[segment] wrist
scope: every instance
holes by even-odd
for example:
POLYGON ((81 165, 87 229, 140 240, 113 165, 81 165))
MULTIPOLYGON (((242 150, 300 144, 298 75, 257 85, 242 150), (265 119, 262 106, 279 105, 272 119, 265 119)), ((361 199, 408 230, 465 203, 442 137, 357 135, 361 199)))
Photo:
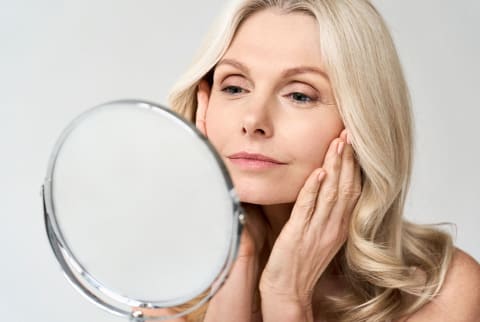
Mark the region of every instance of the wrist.
POLYGON ((280 294, 275 294, 260 292, 261 299, 262 313, 264 318, 264 322, 276 321, 277 322, 313 322, 313 313, 311 300, 303 299, 299 299, 291 296, 280 294))
POLYGON ((312 298, 309 296, 300 297, 287 294, 277 294, 267 293, 260 291, 260 295, 263 302, 268 303, 277 303, 277 305, 281 305, 289 308, 293 311, 301 310, 305 311, 312 310, 312 298))
POLYGON ((293 306, 291 307, 297 306, 303 308, 307 310, 312 308, 313 291, 306 290, 306 291, 301 290, 297 287, 292 286, 284 287, 279 287, 271 282, 266 281, 263 275, 261 279, 260 278, 259 288, 262 298, 271 299, 276 299, 274 300, 283 304, 293 306))

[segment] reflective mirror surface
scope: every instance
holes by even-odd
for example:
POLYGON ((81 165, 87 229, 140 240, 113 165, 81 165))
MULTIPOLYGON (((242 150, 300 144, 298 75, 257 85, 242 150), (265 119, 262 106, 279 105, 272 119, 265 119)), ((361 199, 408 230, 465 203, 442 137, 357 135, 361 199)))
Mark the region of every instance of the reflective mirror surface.
POLYGON ((165 108, 151 103, 138 101, 117 101, 96 107, 82 114, 65 129, 57 143, 52 154, 44 187, 45 217, 51 245, 69 280, 85 295, 103 308, 120 315, 130 316, 138 307, 155 308, 170 308, 180 316, 204 303, 217 291, 228 273, 237 251, 243 217, 226 168, 209 143, 192 125, 165 108))

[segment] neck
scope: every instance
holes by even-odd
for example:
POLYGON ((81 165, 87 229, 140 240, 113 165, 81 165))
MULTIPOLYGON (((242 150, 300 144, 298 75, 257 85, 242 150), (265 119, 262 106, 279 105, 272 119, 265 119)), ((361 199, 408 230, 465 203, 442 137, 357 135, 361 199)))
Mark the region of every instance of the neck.
POLYGON ((269 226, 267 230, 267 245, 269 252, 270 252, 278 236, 290 217, 291 212, 293 208, 293 204, 285 204, 265 205, 261 206, 264 215, 266 219, 269 226))

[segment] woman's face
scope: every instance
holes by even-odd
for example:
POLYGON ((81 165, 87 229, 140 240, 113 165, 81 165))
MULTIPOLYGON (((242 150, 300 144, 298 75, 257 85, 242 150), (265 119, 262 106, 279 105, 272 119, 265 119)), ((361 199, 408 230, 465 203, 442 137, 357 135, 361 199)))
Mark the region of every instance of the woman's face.
POLYGON ((294 202, 306 179, 314 169, 322 166, 324 157, 330 142, 340 134, 344 126, 336 106, 328 78, 322 69, 318 27, 314 18, 301 13, 281 14, 274 10, 264 10, 253 15, 242 24, 229 48, 216 67, 205 119, 207 135, 223 159, 232 177, 240 201, 264 205, 294 202), (258 160, 258 156, 247 154, 259 154, 277 161, 273 162, 258 160))

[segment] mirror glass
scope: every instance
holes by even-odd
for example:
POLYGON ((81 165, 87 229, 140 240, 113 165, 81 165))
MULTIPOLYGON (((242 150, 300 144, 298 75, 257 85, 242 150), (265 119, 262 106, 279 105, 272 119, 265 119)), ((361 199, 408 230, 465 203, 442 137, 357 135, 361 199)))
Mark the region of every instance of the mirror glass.
POLYGON ((183 315, 208 301, 222 284, 236 255, 244 218, 230 178, 225 166, 211 145, 193 125, 162 106, 142 101, 125 100, 104 104, 89 110, 78 117, 64 130, 57 142, 52 153, 44 186, 44 200, 46 227, 52 248, 68 279, 80 292, 101 307, 119 315, 142 318, 138 308, 177 308, 175 317, 183 315))

